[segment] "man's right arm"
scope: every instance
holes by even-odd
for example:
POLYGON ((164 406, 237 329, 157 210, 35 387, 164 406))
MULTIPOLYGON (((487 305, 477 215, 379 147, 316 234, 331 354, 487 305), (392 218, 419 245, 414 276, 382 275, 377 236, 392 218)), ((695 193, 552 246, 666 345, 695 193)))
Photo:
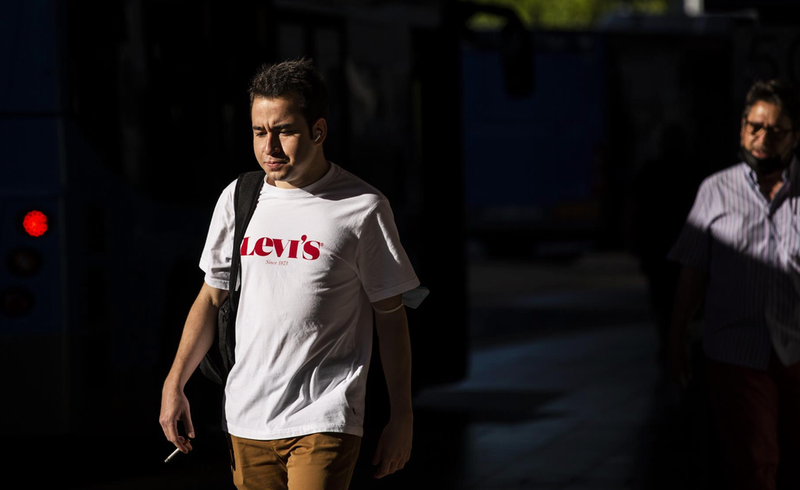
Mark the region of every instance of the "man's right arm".
POLYGON ((189 439, 195 437, 188 400, 183 391, 186 383, 212 345, 216 329, 218 311, 228 294, 226 290, 217 289, 204 283, 188 315, 175 359, 163 386, 160 423, 167 439, 185 453, 192 449, 191 443, 178 434, 177 421, 182 421, 189 439))
POLYGON ((682 387, 686 387, 691 377, 691 360, 687 345, 690 324, 703 300, 706 292, 708 281, 708 273, 684 265, 681 270, 676 290, 668 342, 668 361, 670 373, 674 380, 678 382, 682 387))

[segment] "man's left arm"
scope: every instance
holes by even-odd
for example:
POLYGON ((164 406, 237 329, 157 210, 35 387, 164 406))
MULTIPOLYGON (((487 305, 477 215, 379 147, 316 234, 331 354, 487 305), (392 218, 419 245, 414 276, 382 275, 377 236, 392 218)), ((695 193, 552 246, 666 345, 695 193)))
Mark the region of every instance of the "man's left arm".
POLYGON ((379 466, 375 474, 375 478, 381 478, 403 468, 410 457, 413 434, 413 418, 411 394, 411 351, 408 324, 405 308, 402 304, 402 296, 399 295, 373 303, 380 352, 390 403, 390 420, 384 429, 378 444, 372 463, 379 466))

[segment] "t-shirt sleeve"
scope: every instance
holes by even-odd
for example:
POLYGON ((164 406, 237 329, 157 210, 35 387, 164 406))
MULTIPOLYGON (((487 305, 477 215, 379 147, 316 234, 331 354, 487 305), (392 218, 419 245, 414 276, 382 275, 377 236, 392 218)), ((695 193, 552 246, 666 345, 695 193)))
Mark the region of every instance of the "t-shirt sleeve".
POLYGON ((356 258, 359 277, 366 293, 372 303, 400 294, 415 288, 420 284, 406 253, 400 242, 392 211, 387 200, 383 197, 378 204, 366 217, 359 240, 356 258))
POLYGON ((235 223, 234 195, 236 180, 224 189, 219 198, 215 207, 204 248, 200 260, 200 267, 205 273, 204 281, 211 287, 225 290, 229 289, 230 268, 231 264, 233 244, 233 236, 235 223))
POLYGON ((700 271, 707 272, 709 268, 711 237, 710 228, 712 213, 713 184, 707 179, 701 184, 694 203, 681 232, 676 242, 666 257, 670 260, 700 271))

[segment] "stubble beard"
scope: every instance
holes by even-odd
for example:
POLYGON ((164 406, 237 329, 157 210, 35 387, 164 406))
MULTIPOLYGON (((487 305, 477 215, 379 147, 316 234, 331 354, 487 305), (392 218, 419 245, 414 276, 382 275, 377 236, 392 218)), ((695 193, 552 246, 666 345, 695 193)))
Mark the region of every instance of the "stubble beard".
POLYGON ((287 165, 289 164, 284 164, 280 169, 274 170, 266 169, 267 176, 274 181, 286 181, 290 177, 292 173, 292 169, 287 165))

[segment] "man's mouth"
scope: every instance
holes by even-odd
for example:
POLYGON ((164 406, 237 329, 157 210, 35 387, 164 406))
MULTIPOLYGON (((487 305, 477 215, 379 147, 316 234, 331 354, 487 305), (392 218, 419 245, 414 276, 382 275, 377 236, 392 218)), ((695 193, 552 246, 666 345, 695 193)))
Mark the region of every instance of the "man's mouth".
POLYGON ((751 154, 755 157, 759 159, 765 159, 769 157, 770 153, 764 150, 760 149, 753 149, 752 151, 751 149, 751 154))
POLYGON ((287 163, 286 161, 266 161, 265 163, 268 169, 277 169, 279 168, 287 163))

